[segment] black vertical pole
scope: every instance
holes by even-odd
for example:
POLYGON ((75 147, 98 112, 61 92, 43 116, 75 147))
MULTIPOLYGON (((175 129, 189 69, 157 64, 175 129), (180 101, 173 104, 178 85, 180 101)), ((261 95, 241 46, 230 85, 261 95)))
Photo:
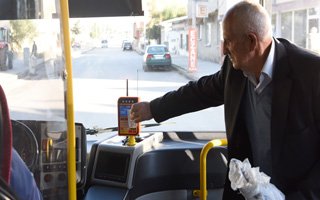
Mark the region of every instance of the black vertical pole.
POLYGON ((130 96, 128 94, 128 79, 126 79, 126 96, 130 96))

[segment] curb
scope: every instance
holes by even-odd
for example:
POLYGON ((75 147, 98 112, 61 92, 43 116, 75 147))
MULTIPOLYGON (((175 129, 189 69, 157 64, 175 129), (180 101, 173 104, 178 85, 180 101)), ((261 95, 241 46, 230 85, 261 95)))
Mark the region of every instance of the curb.
POLYGON ((180 66, 173 63, 172 62, 172 67, 179 73, 184 76, 188 79, 192 81, 198 80, 198 77, 197 77, 191 73, 189 72, 184 68, 180 66))

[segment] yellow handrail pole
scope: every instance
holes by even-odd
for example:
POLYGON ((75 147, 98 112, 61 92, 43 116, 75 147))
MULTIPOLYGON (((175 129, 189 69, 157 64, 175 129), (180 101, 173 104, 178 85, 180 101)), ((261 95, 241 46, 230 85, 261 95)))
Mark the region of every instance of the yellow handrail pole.
POLYGON ((68 168, 68 184, 69 200, 76 200, 76 166, 75 159, 76 161, 75 152, 75 128, 74 117, 73 96, 72 73, 72 67, 71 50, 70 46, 69 23, 69 9, 67 0, 60 0, 61 16, 63 31, 64 49, 66 66, 67 76, 66 106, 67 112, 67 124, 68 138, 67 142, 68 146, 67 150, 68 150, 67 156, 68 168))
POLYGON ((206 173, 207 175, 206 168, 206 161, 207 155, 210 149, 217 146, 223 146, 227 145, 227 139, 216 139, 209 141, 202 149, 200 156, 200 200, 206 200, 207 198, 207 180, 206 173))

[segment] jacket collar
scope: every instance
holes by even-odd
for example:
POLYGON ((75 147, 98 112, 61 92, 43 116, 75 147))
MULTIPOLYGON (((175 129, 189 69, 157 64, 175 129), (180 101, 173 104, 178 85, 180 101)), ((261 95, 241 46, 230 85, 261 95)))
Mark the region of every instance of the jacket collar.
POLYGON ((292 81, 289 76, 290 72, 289 62, 286 48, 279 40, 275 39, 275 55, 273 77, 273 91, 271 113, 272 111, 271 126, 271 135, 272 155, 272 159, 273 165, 277 165, 276 164, 280 158, 279 152, 282 145, 283 139, 285 133, 285 129, 287 117, 289 103, 291 90, 292 86, 292 81))

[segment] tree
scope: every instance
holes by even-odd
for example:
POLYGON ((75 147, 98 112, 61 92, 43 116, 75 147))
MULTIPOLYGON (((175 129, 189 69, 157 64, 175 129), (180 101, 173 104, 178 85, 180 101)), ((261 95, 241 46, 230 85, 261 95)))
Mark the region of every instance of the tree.
POLYGON ((185 16, 187 11, 186 12, 186 8, 182 7, 177 7, 179 8, 173 7, 168 7, 161 11, 153 11, 152 14, 152 18, 148 24, 147 23, 146 35, 148 39, 154 39, 159 41, 161 36, 161 31, 160 22, 178 17, 185 16))
POLYGON ((159 40, 161 36, 161 27, 159 25, 155 25, 155 24, 151 27, 146 29, 146 35, 148 39, 152 39, 159 40))
POLYGON ((12 20, 11 22, 10 20, 11 34, 11 42, 12 50, 14 51, 18 51, 22 49, 22 47, 23 41, 27 39, 31 41, 36 37, 37 33, 37 31, 32 21, 28 20, 12 20))
POLYGON ((79 26, 80 21, 77 21, 73 26, 70 31, 71 31, 71 33, 75 35, 79 35, 81 33, 80 24, 79 26))
POLYGON ((98 27, 97 23, 94 23, 91 28, 90 36, 92 39, 96 39, 96 38, 100 37, 101 33, 99 26, 98 27))
POLYGON ((81 29, 79 24, 80 22, 81 21, 77 21, 70 30, 72 36, 71 39, 71 43, 73 44, 75 42, 75 38, 81 33, 81 29))

